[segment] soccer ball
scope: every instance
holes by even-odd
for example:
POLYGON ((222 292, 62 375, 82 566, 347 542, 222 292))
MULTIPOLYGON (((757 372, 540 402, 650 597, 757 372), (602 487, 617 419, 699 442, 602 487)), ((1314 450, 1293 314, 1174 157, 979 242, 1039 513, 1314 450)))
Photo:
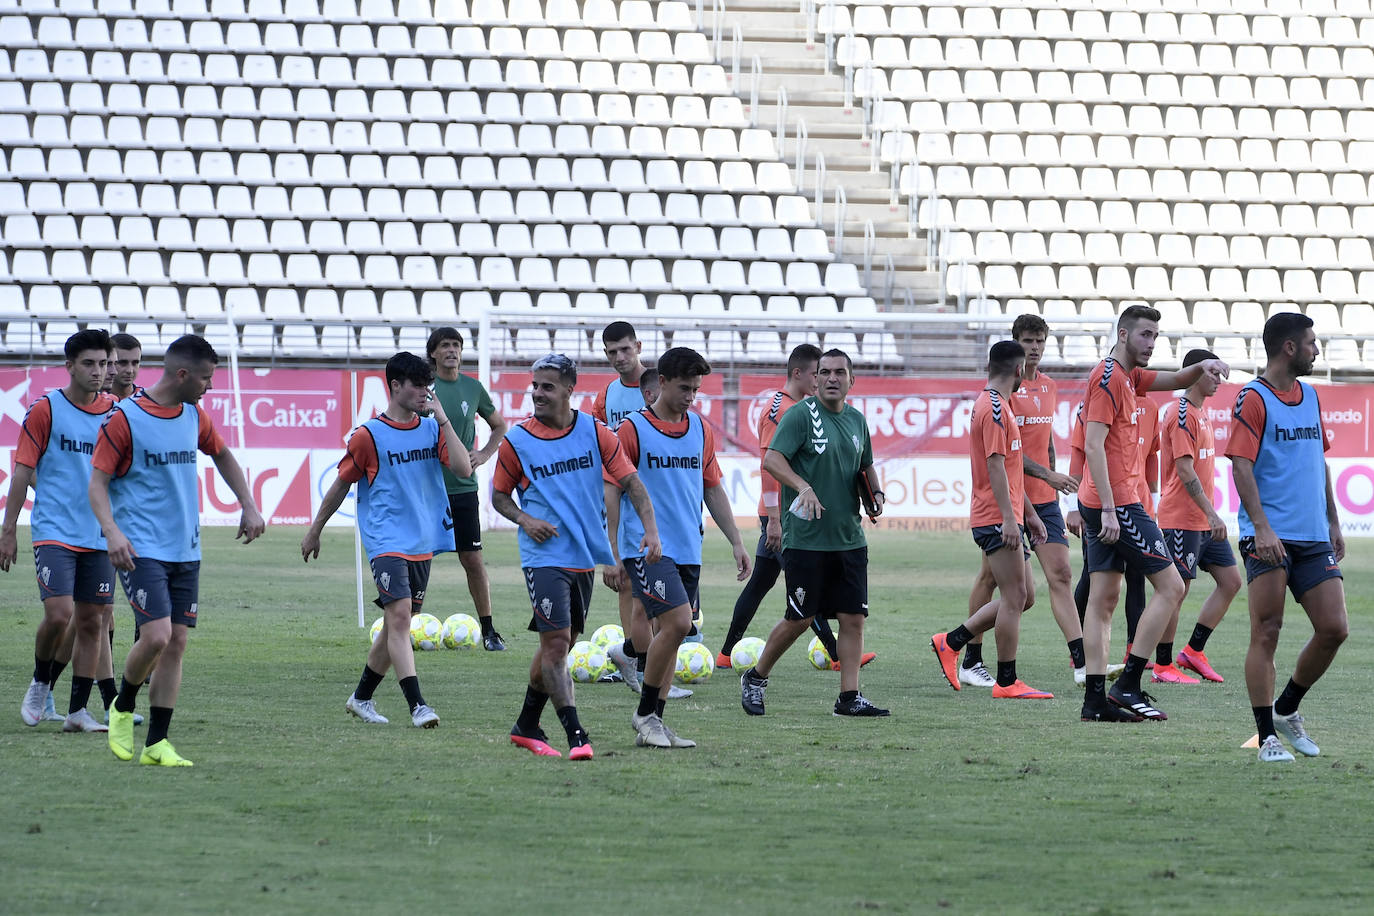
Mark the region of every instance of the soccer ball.
POLYGON ((713 670, 713 655, 702 643, 686 643, 679 647, 675 676, 680 683, 696 683, 709 679, 713 670))
POLYGON ((384 622, 384 618, 379 617, 372 623, 370 630, 370 639, 373 643, 378 638, 382 630, 384 622))
POLYGON ((443 625, 435 615, 422 613, 411 617, 411 640, 413 649, 429 651, 439 648, 443 625))
POLYGON ((441 634, 442 645, 446 648, 452 649, 476 647, 480 637, 480 623, 470 615, 462 613, 455 613, 446 619, 443 624, 441 634))
POLYGON ((583 639, 573 645, 567 657, 567 664, 570 674, 574 681, 581 683, 590 683, 596 681, 606 669, 609 662, 605 650, 589 641, 583 639))
POLYGON ((830 670, 832 661, 824 645, 818 637, 812 637, 807 649, 807 656, 813 666, 819 670, 830 670))
POLYGON ((757 637, 747 637, 737 642, 731 654, 731 663, 733 668, 743 671, 755 665, 760 657, 765 646, 765 641, 757 637))
POLYGON ((607 624, 599 627, 593 632, 590 641, 593 645, 605 650, 610 646, 624 641, 625 635, 622 627, 617 624, 607 624))

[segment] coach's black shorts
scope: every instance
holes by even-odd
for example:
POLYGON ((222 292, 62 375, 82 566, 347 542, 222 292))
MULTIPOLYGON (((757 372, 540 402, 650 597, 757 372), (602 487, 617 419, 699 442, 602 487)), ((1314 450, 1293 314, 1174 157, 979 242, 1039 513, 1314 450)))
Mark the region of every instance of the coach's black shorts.
POLYGON ((647 563, 644 557, 625 558, 622 562, 629 578, 634 597, 640 600, 648 619, 653 619, 675 608, 687 605, 695 612, 699 605, 699 591, 700 565, 681 565, 664 555, 655 563, 647 563))
MULTIPOLYGON (((999 525, 976 526, 971 529, 972 536, 976 544, 985 554, 990 555, 1007 548, 1003 541, 1003 525, 999 525)), ((1029 559, 1031 555, 1030 550, 1027 544, 1024 526, 1019 526, 1019 531, 1023 555, 1023 559, 1029 559)))
POLYGON ((431 560, 411 560, 401 556, 381 555, 369 560, 378 595, 374 602, 379 608, 406 598, 410 598, 412 616, 421 612, 431 571, 431 560))
POLYGON ((455 549, 458 553, 482 551, 482 534, 478 494, 474 491, 449 495, 448 500, 454 527, 455 549))
POLYGON ((1067 547, 1069 543, 1066 534, 1066 528, 1059 502, 1056 500, 1033 505, 1036 513, 1045 526, 1047 535, 1045 544, 1060 544, 1067 547))
POLYGON ((532 607, 532 619, 527 629, 538 632, 551 632, 567 628, 575 636, 583 632, 594 582, 594 572, 572 570, 556 567, 525 567, 523 570, 532 607))
POLYGON ((1324 581, 1334 578, 1343 578, 1332 547, 1328 541, 1282 541, 1286 556, 1281 566, 1274 566, 1260 560, 1255 553, 1254 537, 1242 537, 1239 541, 1240 550, 1245 560, 1247 583, 1259 576, 1282 568, 1288 576, 1288 586, 1295 599, 1300 600, 1307 591, 1324 581))
POLYGON ((1086 507, 1080 502, 1079 509, 1084 525, 1085 567, 1089 573, 1108 571, 1124 573, 1128 567, 1133 568, 1147 576, 1163 570, 1174 563, 1172 557, 1164 542, 1162 531, 1139 502, 1116 507, 1115 511, 1120 528, 1120 536, 1115 544, 1107 545, 1100 541, 1102 509, 1086 507))
POLYGON ((789 548, 783 551, 783 565, 787 596, 785 618, 791 620, 809 619, 818 615, 831 619, 840 614, 856 614, 868 617, 867 586, 868 551, 866 547, 840 551, 818 551, 789 548))
POLYGON ((756 549, 756 557, 763 559, 771 559, 781 566, 783 563, 783 559, 781 551, 774 551, 768 548, 766 541, 768 516, 760 516, 760 533, 758 543, 756 549))
POLYGON ((1215 541, 1211 539, 1210 532, 1178 529, 1164 529, 1164 534, 1176 567, 1184 580, 1196 579, 1198 568, 1207 569, 1236 566, 1236 560, 1228 540, 1215 541))

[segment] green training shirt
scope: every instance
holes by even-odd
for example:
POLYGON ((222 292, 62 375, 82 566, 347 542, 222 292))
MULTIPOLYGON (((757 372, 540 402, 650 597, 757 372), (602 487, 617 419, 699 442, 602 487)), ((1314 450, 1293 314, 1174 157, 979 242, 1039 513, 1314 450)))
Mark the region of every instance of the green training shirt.
POLYGON ((825 510, 819 520, 803 520, 788 510, 799 493, 785 484, 781 489, 783 547, 821 551, 842 551, 866 546, 866 539, 862 530, 856 474, 873 463, 871 441, 866 420, 861 412, 846 403, 838 413, 826 409, 817 397, 811 395, 786 411, 768 447, 787 458, 793 470, 813 488, 825 510))
MULTIPOLYGON (((461 374, 455 381, 449 381, 435 377, 434 390, 462 445, 470 450, 474 447, 476 434, 476 419, 479 415, 487 421, 497 413, 493 401, 483 385, 477 379, 461 374)), ((443 472, 447 494, 455 494, 477 491, 476 471, 468 477, 458 478, 445 466, 443 472)))

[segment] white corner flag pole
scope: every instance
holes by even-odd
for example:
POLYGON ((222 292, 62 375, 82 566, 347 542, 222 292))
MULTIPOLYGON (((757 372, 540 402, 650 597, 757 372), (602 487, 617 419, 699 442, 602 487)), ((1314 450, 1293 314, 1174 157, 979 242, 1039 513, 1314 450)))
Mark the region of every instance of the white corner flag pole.
MULTIPOLYGON (((349 490, 354 500, 355 573, 358 627, 365 627, 363 562, 362 557, 363 552, 357 506, 357 485, 349 490)), ((357 380, 357 373, 354 369, 350 374, 350 422, 355 421, 358 415, 357 380)))

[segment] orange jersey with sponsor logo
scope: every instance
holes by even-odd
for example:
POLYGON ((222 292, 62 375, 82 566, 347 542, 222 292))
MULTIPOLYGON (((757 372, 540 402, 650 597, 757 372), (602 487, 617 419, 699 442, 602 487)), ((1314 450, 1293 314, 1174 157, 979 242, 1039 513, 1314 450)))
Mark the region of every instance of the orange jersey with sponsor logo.
POLYGON ((1023 523, 1024 503, 1024 481, 1021 437, 1016 418, 1008 401, 993 389, 985 389, 975 401, 969 438, 972 485, 971 528, 1003 523, 1002 511, 994 496, 986 459, 993 455, 1003 455, 1010 500, 1017 524, 1023 523))
MULTIPOLYGON (((1105 424, 1108 428, 1104 444, 1107 474, 1109 478, 1113 505, 1122 506, 1140 502, 1144 474, 1140 437, 1137 420, 1137 393, 1148 392, 1157 375, 1155 371, 1139 368, 1128 371, 1121 368, 1113 358, 1109 357, 1094 367, 1088 378, 1082 416, 1086 434, 1086 424, 1096 422, 1105 424)), ((1078 496, 1084 505, 1093 508, 1102 508, 1102 500, 1086 463, 1078 496)))
MULTIPOLYGON (((1034 380, 1024 379, 1012 397, 1012 404, 1021 434, 1023 459, 1027 458, 1050 470, 1055 470, 1049 456, 1053 437, 1053 419, 1057 404, 1057 383, 1043 372, 1039 372, 1034 380)), ((1026 475, 1024 482, 1026 493, 1034 505, 1057 501, 1058 492, 1043 480, 1026 475)))
POLYGON ((1208 499, 1212 499, 1214 488, 1215 449, 1214 430, 1204 408, 1194 407, 1186 397, 1180 397, 1175 405, 1166 408, 1161 424, 1160 439, 1160 461, 1163 473, 1163 485, 1158 510, 1160 528, 1205 532, 1210 527, 1206 515, 1187 491, 1176 470, 1176 461, 1181 457, 1192 457, 1194 470, 1208 499))

